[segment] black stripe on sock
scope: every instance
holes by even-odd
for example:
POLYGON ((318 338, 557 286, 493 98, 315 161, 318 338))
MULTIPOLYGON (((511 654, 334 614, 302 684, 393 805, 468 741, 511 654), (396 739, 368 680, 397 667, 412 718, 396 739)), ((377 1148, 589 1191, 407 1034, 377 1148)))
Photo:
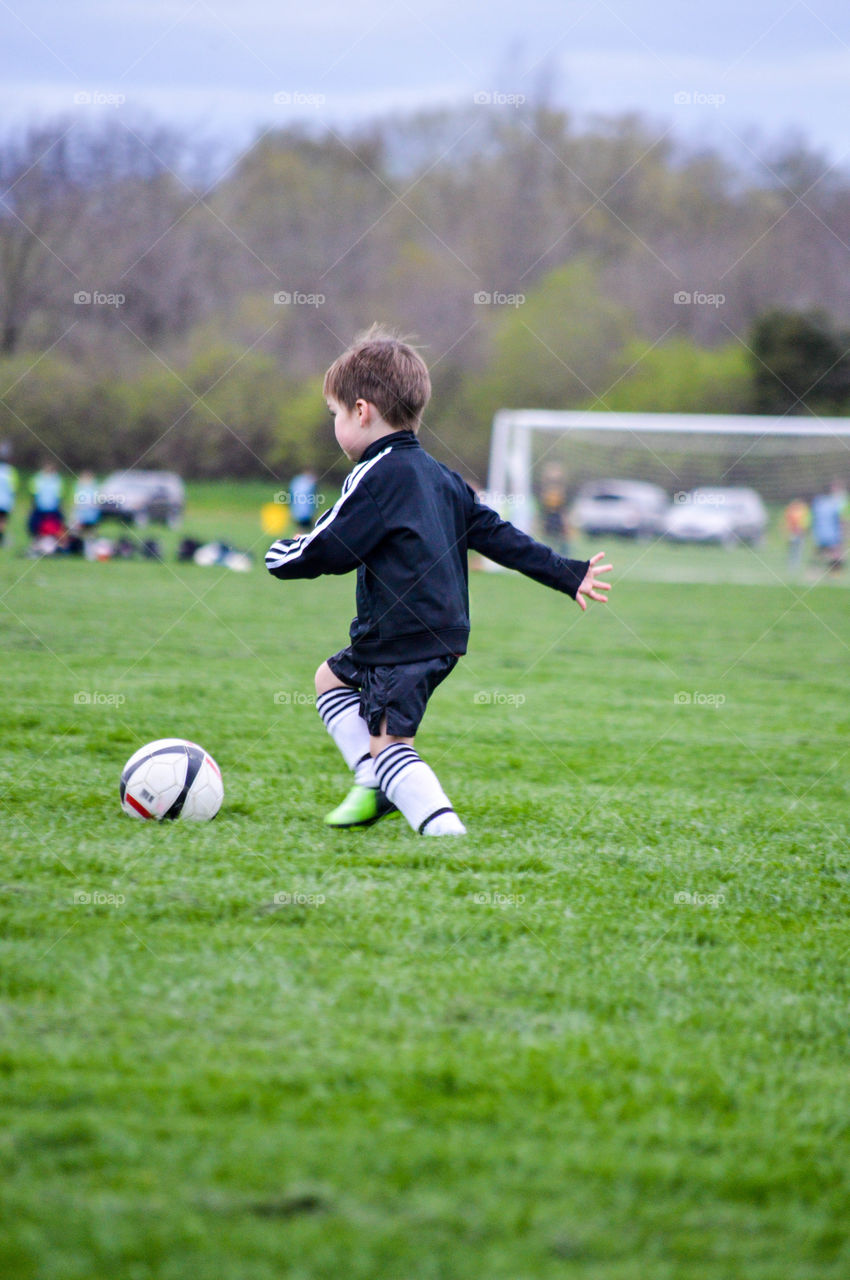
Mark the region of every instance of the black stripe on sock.
POLYGON ((453 813, 455 812, 451 806, 445 806, 435 811, 426 818, 420 825, 418 829, 418 834, 423 834, 426 826, 435 818, 446 813, 453 813))
POLYGON ((403 744, 392 744, 382 749, 374 758, 376 772, 388 768, 393 764, 400 751, 403 753, 409 749, 403 744))
POLYGON ((386 792, 388 787, 395 778, 408 767, 421 762, 421 758, 415 750, 403 744, 393 744, 393 746, 384 749, 375 760, 375 770, 382 790, 386 792), (389 755, 390 751, 394 753, 387 759, 383 758, 389 755))
POLYGON ((410 752, 414 754, 418 754, 414 748, 405 743, 391 743, 380 751, 376 757, 376 761, 384 759, 390 759, 399 753, 410 752))
POLYGON ((355 769, 360 765, 371 758, 371 753, 367 751, 360 759, 356 761, 355 765, 355 769))
POLYGON ((359 692, 348 686, 339 686, 324 691, 318 695, 317 702, 331 698, 341 697, 345 698, 355 696, 359 697, 359 692))
POLYGON ((331 725, 343 714, 355 706, 359 707, 360 695, 354 691, 338 691, 334 690, 320 696, 316 703, 317 710, 326 726, 330 729, 331 725))
POLYGON ((407 752, 400 753, 392 748, 386 748, 374 758, 374 765, 376 774, 379 778, 394 770, 396 765, 400 761, 406 761, 410 758, 407 752))
POLYGON ((323 708, 334 707, 347 704, 356 700, 359 702, 360 695, 356 691, 339 689, 327 691, 319 696, 316 701, 316 705, 320 712, 323 708))
POLYGON ((419 759, 418 753, 411 747, 406 744, 391 744, 380 752, 375 758, 376 768, 386 767, 390 767, 399 759, 403 757, 413 756, 419 759))
POLYGON ((421 758, 418 757, 412 758, 407 757, 397 763, 396 767, 379 774, 376 771, 381 789, 386 793, 391 785, 399 775, 405 772, 405 770, 419 762, 421 758))

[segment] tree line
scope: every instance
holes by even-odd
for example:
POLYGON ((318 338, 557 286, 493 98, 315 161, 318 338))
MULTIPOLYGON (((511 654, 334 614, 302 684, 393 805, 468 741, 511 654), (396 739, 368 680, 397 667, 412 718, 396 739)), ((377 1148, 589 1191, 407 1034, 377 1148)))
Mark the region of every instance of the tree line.
POLYGON ((170 466, 189 476, 283 475, 307 464, 344 470, 320 392, 320 373, 355 332, 380 318, 417 339, 432 370, 435 396, 424 429, 430 449, 483 480, 491 417, 500 406, 741 412, 846 413, 850 402, 850 296, 843 284, 850 253, 850 176, 797 139, 765 147, 745 164, 713 148, 690 149, 635 115, 579 126, 568 113, 540 104, 517 108, 488 104, 381 121, 348 132, 276 128, 225 164, 174 130, 119 119, 95 130, 72 118, 10 134, 0 145, 0 430, 26 467, 52 451, 67 467, 170 466))

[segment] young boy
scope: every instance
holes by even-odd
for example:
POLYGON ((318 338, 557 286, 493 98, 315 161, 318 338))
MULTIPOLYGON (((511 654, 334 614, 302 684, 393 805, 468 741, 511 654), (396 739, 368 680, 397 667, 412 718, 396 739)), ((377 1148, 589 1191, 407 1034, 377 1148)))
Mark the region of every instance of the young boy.
POLYGON ((354 789, 324 821, 334 827, 366 826, 398 808, 415 831, 428 836, 463 835, 466 830, 435 775, 414 749, 414 738, 431 694, 466 652, 469 629, 467 550, 473 549, 575 599, 585 611, 586 597, 604 603, 611 585, 597 578, 613 566, 599 565, 603 552, 584 562, 565 559, 516 529, 479 501, 461 477, 426 454, 416 438, 431 390, 428 371, 422 359, 405 343, 374 325, 332 364, 325 375, 323 388, 341 450, 356 465, 345 480, 340 498, 307 535, 275 542, 266 554, 266 566, 276 578, 308 578, 357 570, 357 616, 351 624, 350 645, 327 659, 316 672, 317 710, 354 776, 354 789))

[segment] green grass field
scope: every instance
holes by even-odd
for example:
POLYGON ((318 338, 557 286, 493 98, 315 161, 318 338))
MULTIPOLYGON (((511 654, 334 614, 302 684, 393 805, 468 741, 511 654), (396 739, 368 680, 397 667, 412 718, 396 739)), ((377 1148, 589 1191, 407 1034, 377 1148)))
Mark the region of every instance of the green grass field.
MULTIPOLYGON (((345 639, 354 601, 351 578, 279 585, 260 568, 243 575, 173 563, 163 563, 31 562, 0 551, 4 741, 0 779, 3 867, 0 876, 0 1274, 6 1280, 534 1280, 570 1276, 607 1280, 843 1280, 850 1272, 850 1056, 848 1052, 850 596, 841 583, 784 582, 780 545, 758 552, 606 545, 616 567, 611 605, 582 615, 570 601, 513 575, 474 574, 472 651, 434 697, 418 741, 471 831, 465 841, 423 841, 395 817, 368 832, 329 833, 320 822, 349 781, 312 705, 312 670, 345 639), (222 814, 209 826, 143 824, 120 813, 116 789, 122 763, 144 741, 172 734, 200 740, 218 759, 227 787, 222 814)), ((264 549, 255 510, 266 491, 196 489, 185 530, 264 549)))

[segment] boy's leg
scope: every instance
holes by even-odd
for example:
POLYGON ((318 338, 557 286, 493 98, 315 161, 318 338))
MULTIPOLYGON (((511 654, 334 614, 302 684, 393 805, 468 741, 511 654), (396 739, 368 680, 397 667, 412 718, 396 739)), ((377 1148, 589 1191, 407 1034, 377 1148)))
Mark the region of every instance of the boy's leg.
POLYGON ((367 725, 360 713, 360 692, 339 678, 325 661, 317 670, 315 680, 317 710, 358 783, 371 786, 377 785, 370 755, 370 737, 367 725))
POLYGON ((360 713, 360 692, 351 685, 344 682, 325 661, 316 671, 317 710, 346 762, 354 774, 355 784, 342 803, 325 818, 327 825, 344 827, 369 825, 395 809, 379 791, 370 749, 370 737, 367 725, 360 713))
POLYGON ((361 667, 345 649, 321 666, 316 674, 317 708, 350 767, 362 770, 350 795, 325 821, 334 826, 367 825, 397 807, 415 831, 428 835, 463 835, 466 831, 434 773, 413 748, 414 737, 431 694, 453 668, 457 658, 435 659, 393 666, 361 667), (371 803, 367 817, 359 817, 365 800, 371 803), (362 700, 367 718, 359 713, 362 700), (363 759, 364 744, 370 760, 363 759), (367 771, 371 764, 374 771, 370 779, 367 771))
POLYGON ((379 734, 371 738, 371 748, 375 763, 375 771, 382 792, 405 817, 414 831, 427 836, 460 835, 466 834, 466 830, 445 793, 436 775, 414 749, 413 739, 387 734, 385 716, 379 734))
POLYGON ((423 761, 414 748, 414 739, 432 693, 454 668, 458 657, 447 655, 442 657, 364 670, 363 688, 366 716, 372 735, 370 748, 375 758, 376 777, 382 792, 403 814, 413 830, 426 835, 463 835, 465 829, 432 769, 423 761))

